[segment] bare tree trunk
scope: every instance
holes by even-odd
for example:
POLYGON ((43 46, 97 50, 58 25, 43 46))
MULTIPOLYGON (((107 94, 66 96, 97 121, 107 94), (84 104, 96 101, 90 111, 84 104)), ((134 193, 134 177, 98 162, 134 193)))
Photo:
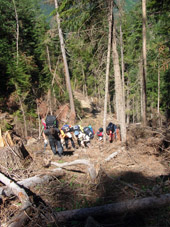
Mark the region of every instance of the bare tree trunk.
POLYGON ((46 45, 47 59, 48 63, 48 67, 51 73, 51 70, 52 72, 51 63, 49 51, 48 45, 46 45))
POLYGON ((23 105, 21 97, 18 95, 19 100, 21 109, 23 115, 24 125, 24 132, 26 139, 28 135, 27 130, 27 126, 26 117, 23 105))
POLYGON ((160 110, 160 72, 159 63, 158 65, 158 98, 157 107, 157 111, 158 115, 160 112, 159 108, 160 110))
POLYGON ((0 181, 4 184, 9 188, 12 190, 13 194, 17 196, 20 200, 22 204, 22 210, 23 210, 29 207, 30 205, 31 207, 31 203, 27 194, 24 189, 20 187, 13 181, 7 177, 2 173, 0 173, 0 181))
POLYGON ((36 99, 37 109, 38 120, 39 130, 39 135, 38 137, 40 140, 41 136, 41 126, 40 113, 38 103, 38 101, 36 99))
MULTIPOLYGON (((19 26, 18 15, 16 7, 15 0, 12 0, 14 7, 15 12, 16 26, 16 50, 17 61, 16 63, 18 68, 19 54, 19 26)), ((27 127, 25 114, 22 101, 22 98, 18 95, 20 105, 22 113, 23 113, 24 127, 25 137, 27 137, 27 127)), ((16 89, 17 89, 17 85, 15 84, 16 89)))
MULTIPOLYGON (((61 48, 63 59, 65 70, 66 83, 69 95, 70 102, 71 114, 70 119, 70 123, 74 123, 76 115, 75 110, 74 102, 73 97, 71 86, 70 77, 68 66, 66 55, 65 48, 64 40, 63 35, 60 24, 60 19, 58 11, 56 13, 56 19, 58 27, 59 36, 61 48)), ((56 11, 58 8, 58 1, 56 0, 54 0, 56 11)))
POLYGON ((128 87, 126 91, 126 107, 127 111, 126 116, 126 123, 129 124, 130 122, 130 103, 129 90, 129 86, 128 88, 129 84, 129 78, 127 82, 127 87, 128 87))
POLYGON ((142 109, 143 109, 142 114, 142 119, 143 125, 146 125, 147 123, 147 104, 146 87, 146 78, 147 70, 146 65, 147 67, 146 54, 147 54, 146 49, 146 0, 142 0, 142 19, 143 25, 142 29, 143 45, 143 72, 142 95, 143 102, 142 109))
POLYGON ((124 61, 123 46, 123 36, 122 27, 122 23, 121 19, 123 15, 122 3, 121 5, 120 0, 119 1, 119 10, 120 26, 120 41, 121 57, 121 67, 122 77, 122 81, 123 97, 124 101, 125 99, 125 89, 124 74, 124 61))
POLYGON ((133 112, 133 124, 135 121, 135 101, 133 96, 132 108, 133 112))
POLYGON ((125 99, 125 89, 124 74, 124 61, 123 46, 123 37, 121 25, 120 26, 120 43, 121 47, 120 45, 121 49, 121 67, 122 71, 121 69, 122 73, 122 83, 123 95, 123 99, 125 99))
POLYGON ((103 127, 103 138, 105 144, 106 141, 106 126, 107 110, 108 93, 109 78, 110 60, 111 49, 112 33, 112 24, 113 18, 112 20, 113 16, 112 12, 113 10, 113 3, 114 2, 110 1, 110 6, 109 19, 108 17, 109 21, 109 26, 108 43, 107 59, 106 68, 106 75, 105 92, 104 108, 104 112, 103 127))
POLYGON ((15 3, 15 0, 12 0, 14 7, 15 12, 16 24, 16 46, 17 60, 17 67, 18 65, 19 51, 19 27, 18 16, 15 3))
POLYGON ((61 222, 65 222, 73 220, 79 220, 84 219, 90 216, 94 217, 98 217, 119 214, 127 212, 133 212, 139 210, 168 206, 170 202, 170 194, 163 194, 165 195, 160 195, 158 198, 157 196, 142 198, 143 199, 130 200, 123 202, 109 204, 101 206, 86 208, 84 208, 72 210, 57 212, 53 213, 55 214, 55 220, 60 223, 61 222))
POLYGON ((117 50, 116 33, 115 22, 113 22, 113 45, 112 43, 113 59, 114 70, 115 80, 115 84, 116 100, 117 114, 118 120, 120 124, 121 130, 121 136, 122 142, 125 142, 126 140, 126 131, 125 114, 125 109, 123 97, 122 81, 121 78, 119 62, 119 58, 117 50))

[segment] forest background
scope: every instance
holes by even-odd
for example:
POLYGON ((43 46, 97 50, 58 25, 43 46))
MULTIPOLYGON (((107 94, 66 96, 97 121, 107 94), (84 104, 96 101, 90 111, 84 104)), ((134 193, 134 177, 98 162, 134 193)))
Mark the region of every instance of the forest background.
MULTIPOLYGON (((50 112, 52 112, 62 105, 69 102, 69 93, 67 89, 63 60, 60 46, 60 42, 56 20, 56 13, 60 15, 61 24, 64 40, 72 90, 75 91, 81 91, 87 96, 95 97, 103 109, 105 92, 109 26, 108 18, 109 12, 109 5, 111 1, 94 0, 68 0, 58 1, 59 6, 56 11, 54 1, 16 0, 10 1, 4 0, 0 0, 0 66, 1 70, 0 79, 0 106, 1 112, 9 112, 13 117, 18 130, 26 137, 29 135, 31 130, 38 127, 39 107, 45 99, 50 112)), ((142 1, 125 1, 114 1, 113 12, 116 29, 117 48, 122 76, 124 73, 124 87, 126 123, 134 122, 141 122, 142 118, 141 82, 142 74, 142 1)), ((147 2, 147 32, 146 36, 147 44, 147 71, 146 84, 147 106, 147 120, 163 116, 168 117, 169 113, 170 87, 169 64, 170 60, 169 43, 169 17, 170 7, 167 0, 151 0, 147 2)), ((115 81, 113 55, 111 54, 109 77, 108 96, 108 111, 116 112, 115 101, 115 81)), ((83 113, 81 110, 80 103, 74 98, 76 116, 83 117, 83 113)), ((6 122, 4 125, 4 130, 14 127, 6 122)))

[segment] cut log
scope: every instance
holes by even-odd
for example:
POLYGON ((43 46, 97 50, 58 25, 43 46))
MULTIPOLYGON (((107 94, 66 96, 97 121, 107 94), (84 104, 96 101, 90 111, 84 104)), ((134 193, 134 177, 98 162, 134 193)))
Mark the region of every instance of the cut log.
POLYGON ((26 211, 23 211, 19 214, 13 217, 9 222, 2 224, 2 227, 21 227, 26 226, 25 224, 26 222, 29 218, 29 212, 31 215, 32 209, 30 206, 26 211))
MULTIPOLYGON (((39 184, 46 183, 47 183, 55 177, 59 177, 64 175, 64 173, 61 169, 60 171, 55 171, 55 173, 47 175, 46 173, 46 175, 40 174, 42 175, 38 175, 25 179, 22 180, 17 182, 18 185, 23 186, 28 189, 30 189, 30 188, 35 186, 39 184)), ((14 194, 11 188, 5 187, 0 187, 0 195, 4 195, 9 197, 10 196, 14 195, 14 194)))
POLYGON ((7 177, 2 173, 0 173, 0 181, 8 187, 13 193, 15 195, 18 197, 22 204, 22 209, 20 210, 24 210, 27 209, 30 205, 31 207, 31 201, 30 203, 29 198, 27 194, 24 189, 20 187, 13 181, 7 177))
POLYGON ((56 222, 61 223, 62 223, 73 220, 81 220, 85 219, 89 216, 96 217, 102 217, 115 214, 120 214, 126 212, 133 212, 139 210, 151 208, 157 208, 163 206, 169 205, 170 203, 170 194, 164 194, 157 197, 156 196, 143 198, 142 199, 130 200, 124 202, 108 204, 106 205, 95 207, 78 209, 65 211, 57 212, 54 213, 54 215, 56 222))
POLYGON ((110 160, 118 155, 121 151, 119 151, 121 150, 117 151, 108 156, 105 160, 106 162, 110 161, 110 160))
MULTIPOLYGON (((39 184, 43 183, 47 183, 55 177, 63 176, 64 174, 64 173, 61 169, 60 171, 56 171, 56 173, 52 175, 37 175, 33 177, 28 178, 17 182, 16 186, 21 185, 28 189, 39 184)), ((9 221, 6 223, 2 223, 2 227, 20 227, 24 226, 25 223, 29 217, 28 215, 31 214, 32 210, 33 209, 29 206, 28 206, 21 210, 20 210, 19 214, 15 216, 9 221)), ((0 195, 4 194, 7 196, 16 195, 15 191, 11 187, 3 188, 1 186, 0 191, 0 195)), ((1 180, 1 174, 0 176, 0 182, 1 180)), ((4 184, 7 181, 3 181, 4 184)))
POLYGON ((96 171, 93 164, 88 161, 88 160, 83 159, 80 159, 70 162, 61 163, 51 162, 51 164, 56 166, 60 168, 62 168, 73 165, 84 165, 88 166, 88 171, 90 176, 92 180, 96 179, 96 171))

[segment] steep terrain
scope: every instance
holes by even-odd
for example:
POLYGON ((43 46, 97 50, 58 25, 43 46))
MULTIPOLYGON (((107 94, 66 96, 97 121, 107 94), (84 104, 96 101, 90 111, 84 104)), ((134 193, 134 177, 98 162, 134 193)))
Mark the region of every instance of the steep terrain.
MULTIPOLYGON (((64 151, 64 155, 62 159, 54 155, 48 146, 44 153, 43 140, 34 140, 26 145, 26 148, 31 155, 33 160, 27 168, 15 170, 14 172, 8 172, 11 177, 16 178, 25 178, 33 176, 37 174, 43 174, 54 168, 46 164, 50 162, 62 163, 78 160, 87 160, 94 165, 98 177, 94 180, 91 179, 85 165, 73 165, 64 168, 64 176, 58 178, 54 178, 47 184, 41 184, 34 187, 31 190, 35 197, 38 198, 38 202, 34 209, 34 213, 29 216, 28 226, 85 226, 86 220, 78 221, 74 221, 62 224, 54 224, 53 212, 66 210, 70 210, 79 208, 96 206, 151 196, 170 192, 170 183, 169 176, 170 172, 169 161, 169 144, 165 143, 167 130, 163 129, 142 128, 140 125, 131 125, 128 129, 128 139, 127 144, 123 144, 119 141, 115 141, 111 143, 107 140, 106 144, 98 140, 96 134, 88 148, 81 148, 77 146, 77 149, 73 150, 70 144, 70 149, 64 151), (111 157, 112 153, 114 157, 111 157)), ((168 226, 169 220, 169 210, 166 208, 149 211, 147 210, 131 214, 127 213, 122 216, 107 217, 102 219, 98 218, 95 220, 102 226, 140 226, 168 226), (153 220, 155 213, 157 218, 153 220)), ((12 200, 4 199, 1 204, 1 220, 7 220, 16 213, 19 208, 19 201, 13 198, 12 200)), ((98 128, 102 126, 103 113, 87 116, 89 117, 79 122, 83 126, 92 125, 96 132, 98 128)), ((113 116, 108 116, 108 122, 114 121, 113 116)))

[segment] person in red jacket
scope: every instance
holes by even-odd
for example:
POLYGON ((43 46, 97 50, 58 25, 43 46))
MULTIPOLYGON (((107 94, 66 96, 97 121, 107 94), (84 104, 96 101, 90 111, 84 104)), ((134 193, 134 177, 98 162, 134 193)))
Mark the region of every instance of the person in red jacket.
POLYGON ((103 140, 103 128, 99 128, 99 131, 98 129, 97 134, 99 141, 103 140))

